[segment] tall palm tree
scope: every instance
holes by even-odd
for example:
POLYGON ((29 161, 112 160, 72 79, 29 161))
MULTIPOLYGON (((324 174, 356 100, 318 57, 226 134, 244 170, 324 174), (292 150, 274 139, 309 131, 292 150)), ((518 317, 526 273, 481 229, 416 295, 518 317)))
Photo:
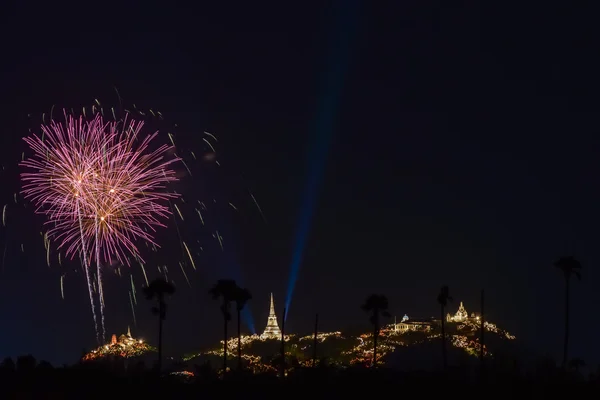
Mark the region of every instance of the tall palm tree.
POLYGON ((568 354, 569 328, 569 322, 570 308, 569 304, 570 296, 570 280, 573 275, 579 280, 581 279, 581 275, 580 271, 582 267, 579 261, 571 256, 566 257, 562 257, 554 263, 555 267, 559 268, 563 273, 565 280, 565 309, 564 332, 563 355, 562 365, 563 369, 567 366, 568 354))
POLYGON ((447 355, 446 346, 445 323, 445 308, 448 303, 452 301, 452 297, 449 294, 449 289, 446 285, 441 287, 440 292, 437 297, 437 301, 440 305, 441 309, 441 332, 442 346, 443 368, 446 369, 447 367, 447 355))
POLYGON ((175 293, 175 286, 171 283, 161 278, 152 281, 147 287, 143 288, 143 292, 148 300, 156 299, 158 304, 152 308, 152 312, 159 317, 158 350, 158 358, 157 369, 160 374, 162 363, 162 346, 163 322, 166 317, 166 312, 167 306, 165 299, 167 295, 171 295, 175 293))
POLYGON ((369 320, 373 325, 374 347, 373 352, 372 367, 376 367, 377 357, 377 348, 378 338, 381 327, 381 317, 392 317, 388 311, 389 306, 387 296, 381 295, 371 294, 365 301, 361 308, 370 314, 369 320))
POLYGON ((252 296, 249 290, 245 288, 240 288, 238 287, 236 291, 234 300, 236 304, 237 318, 237 328, 238 346, 237 350, 238 364, 238 370, 242 370, 242 363, 241 340, 241 312, 249 300, 251 300, 252 296))
POLYGON ((227 346, 228 336, 227 332, 228 328, 228 324, 231 319, 231 315, 230 308, 231 302, 235 300, 236 294, 239 289, 235 281, 230 279, 221 279, 211 288, 209 292, 213 299, 217 299, 221 298, 221 304, 220 308, 223 316, 223 333, 224 337, 223 352, 223 373, 226 374, 227 370, 227 346))

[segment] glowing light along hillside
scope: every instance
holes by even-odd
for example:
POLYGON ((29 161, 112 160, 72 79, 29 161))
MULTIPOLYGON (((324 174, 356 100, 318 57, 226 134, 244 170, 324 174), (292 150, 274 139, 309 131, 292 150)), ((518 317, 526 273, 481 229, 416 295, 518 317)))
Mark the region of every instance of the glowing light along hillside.
MULTIPOLYGON (((378 364, 385 364, 389 355, 404 348, 423 345, 441 339, 440 319, 412 319, 405 315, 399 322, 387 325, 381 330, 378 343, 378 364)), ((339 332, 318 332, 317 337, 317 346, 318 357, 327 359, 328 364, 342 367, 356 365, 370 365, 373 354, 373 332, 368 332, 356 336, 343 334, 339 332)), ((276 360, 280 353, 281 332, 278 327, 272 300, 269 315, 264 333, 260 335, 241 335, 242 356, 249 369, 255 372, 276 371, 279 365, 276 360)), ((472 356, 478 356, 480 348, 479 335, 481 324, 480 316, 476 313, 469 315, 461 301, 457 313, 446 315, 446 329, 447 339, 452 346, 472 356)), ((314 334, 301 337, 291 334, 285 334, 286 355, 292 363, 298 366, 312 366, 314 334)), ((516 337, 492 324, 485 321, 484 326, 489 335, 490 341, 512 341, 516 337)), ((223 340, 219 346, 207 351, 191 354, 183 358, 185 362, 198 357, 223 356, 223 340)), ((227 340, 228 353, 235 357, 238 341, 237 336, 227 340)), ((487 343, 483 350, 486 356, 492 355, 487 343)))
POLYGON ((111 357, 131 358, 142 356, 150 352, 156 352, 155 348, 147 344, 143 340, 135 339, 134 340, 128 328, 128 332, 118 337, 113 333, 110 344, 106 344, 86 354, 82 359, 82 361, 88 361, 99 360, 111 357))

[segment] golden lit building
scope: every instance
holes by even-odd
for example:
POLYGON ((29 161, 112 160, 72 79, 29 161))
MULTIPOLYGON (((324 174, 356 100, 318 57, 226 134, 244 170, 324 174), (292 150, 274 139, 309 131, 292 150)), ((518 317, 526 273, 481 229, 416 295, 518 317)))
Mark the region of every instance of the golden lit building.
POLYGON ((142 340, 133 338, 129 328, 128 329, 127 334, 123 334, 118 337, 114 334, 112 335, 110 343, 99 347, 83 356, 83 361, 88 361, 110 357, 120 357, 127 358, 140 356, 146 353, 155 351, 157 350, 147 344, 142 340))
POLYGON ((470 317, 465 308, 462 301, 460 304, 459 308, 453 317, 450 313, 447 314, 446 319, 447 322, 453 322, 457 323, 464 322, 470 320, 474 320, 476 321, 480 319, 480 314, 478 313, 472 313, 470 317))
POLYGON ((273 295, 271 292, 270 303, 270 309, 268 318, 267 325, 263 333, 260 337, 262 339, 277 339, 281 338, 281 332, 278 325, 276 316, 275 311, 273 295))
POLYGON ((422 332, 430 331, 434 322, 436 322, 432 319, 411 319, 405 314, 401 321, 401 322, 395 324, 394 330, 399 333, 409 332, 410 331, 424 331, 422 332))

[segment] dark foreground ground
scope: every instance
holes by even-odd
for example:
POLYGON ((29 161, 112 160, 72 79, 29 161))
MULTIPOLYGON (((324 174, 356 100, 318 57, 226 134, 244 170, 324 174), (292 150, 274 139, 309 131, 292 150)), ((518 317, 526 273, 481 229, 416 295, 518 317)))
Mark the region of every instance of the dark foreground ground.
POLYGON ((210 398, 221 399, 294 399, 309 398, 328 399, 388 397, 401 398, 431 398, 435 396, 446 396, 450 398, 502 398, 519 397, 540 398, 560 396, 597 396, 600 392, 600 381, 594 378, 587 378, 573 373, 565 374, 558 370, 548 375, 527 377, 521 375, 488 373, 483 381, 479 374, 453 371, 430 373, 399 373, 383 369, 376 371, 363 369, 347 371, 320 371, 310 370, 298 371, 284 381, 272 376, 239 376, 234 374, 224 379, 163 377, 159 379, 156 375, 150 372, 127 375, 95 369, 67 368, 52 369, 2 373, 0 380, 0 399, 138 399, 142 398, 161 399, 210 398))

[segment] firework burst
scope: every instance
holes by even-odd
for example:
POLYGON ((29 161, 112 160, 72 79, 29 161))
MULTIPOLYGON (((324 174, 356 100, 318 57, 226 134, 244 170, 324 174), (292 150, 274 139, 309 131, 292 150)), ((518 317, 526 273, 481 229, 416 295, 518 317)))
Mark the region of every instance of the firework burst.
POLYGON ((47 215, 48 237, 58 243, 58 249, 64 249, 67 256, 81 255, 88 279, 92 310, 95 310, 89 270, 94 259, 96 266, 100 309, 103 317, 104 303, 101 278, 101 265, 116 262, 129 265, 131 257, 142 260, 136 244, 140 240, 158 246, 153 239, 153 234, 171 214, 166 201, 179 195, 165 191, 168 184, 177 180, 172 165, 178 158, 168 156, 173 148, 164 144, 152 150, 151 143, 158 133, 143 136, 142 131, 143 123, 127 118, 120 122, 107 122, 98 114, 90 122, 82 118, 76 119, 65 114, 65 123, 52 121, 49 125, 41 125, 42 136, 32 135, 24 139, 35 155, 21 162, 21 166, 31 170, 21 174, 23 185, 22 194, 36 205, 36 212, 47 215))

